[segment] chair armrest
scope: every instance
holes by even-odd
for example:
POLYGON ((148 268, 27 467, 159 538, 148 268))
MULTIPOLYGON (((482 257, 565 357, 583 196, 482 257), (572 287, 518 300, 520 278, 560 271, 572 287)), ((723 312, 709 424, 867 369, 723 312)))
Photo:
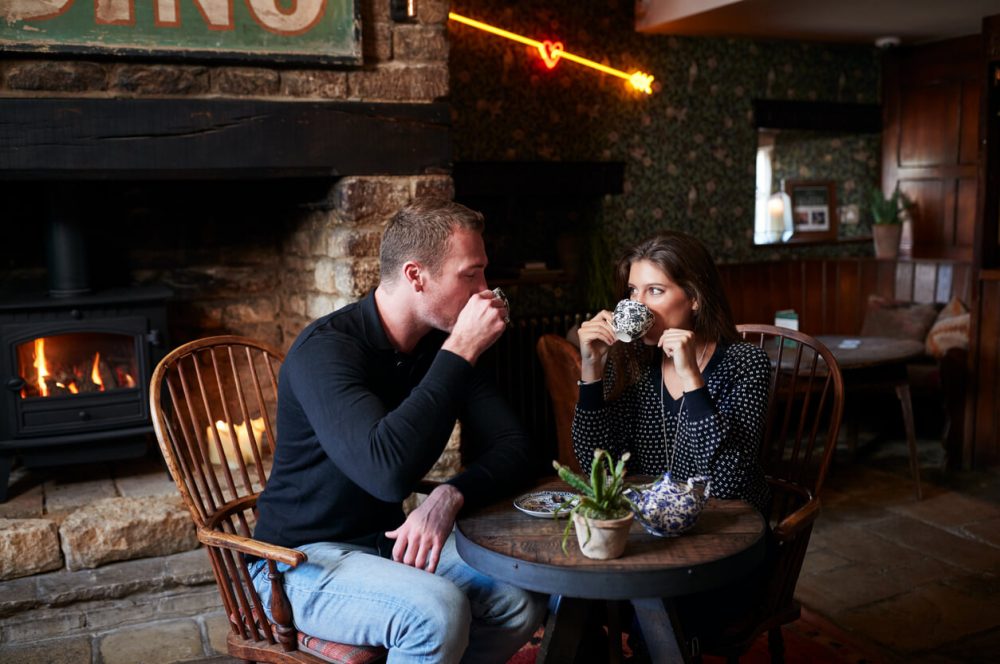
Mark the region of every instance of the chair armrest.
POLYGON ((296 567, 308 559, 307 555, 301 551, 267 543, 233 534, 199 528, 197 534, 199 541, 208 546, 214 546, 236 551, 262 558, 272 560, 296 567))
POLYGON ((820 504, 820 500, 814 497, 780 521, 775 527, 773 532, 776 538, 780 541, 790 541, 797 537, 802 531, 813 523, 818 515, 820 504))

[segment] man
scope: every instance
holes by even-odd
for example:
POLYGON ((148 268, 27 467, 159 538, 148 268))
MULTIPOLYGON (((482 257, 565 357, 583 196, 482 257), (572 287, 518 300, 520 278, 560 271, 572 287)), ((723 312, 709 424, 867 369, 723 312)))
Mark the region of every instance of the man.
MULTIPOLYGON (((505 330, 506 307, 486 287, 482 215, 458 204, 440 199, 421 199, 401 209, 390 221, 383 235, 380 256, 381 282, 371 294, 312 323, 300 335, 288 352, 280 374, 277 429, 279 438, 269 483, 259 500, 257 539, 303 550, 309 562, 285 573, 284 581, 298 630, 324 639, 355 644, 378 644, 390 649, 389 662, 505 662, 533 633, 545 613, 543 598, 476 573, 457 556, 451 531, 460 508, 508 492, 529 465, 530 447, 511 410, 475 363, 505 330), (441 454, 457 418, 462 422, 468 469, 438 487, 405 519, 400 505, 441 454)), ((262 560, 251 565, 254 583, 266 604, 271 589, 262 560)))

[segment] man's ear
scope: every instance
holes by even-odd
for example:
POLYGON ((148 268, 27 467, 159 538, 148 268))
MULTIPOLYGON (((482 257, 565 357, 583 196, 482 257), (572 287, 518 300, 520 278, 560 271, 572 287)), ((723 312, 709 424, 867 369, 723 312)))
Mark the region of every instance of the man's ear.
POLYGON ((402 270, 403 275, 406 281, 415 292, 419 292, 423 290, 423 269, 417 262, 409 261, 403 265, 402 270))

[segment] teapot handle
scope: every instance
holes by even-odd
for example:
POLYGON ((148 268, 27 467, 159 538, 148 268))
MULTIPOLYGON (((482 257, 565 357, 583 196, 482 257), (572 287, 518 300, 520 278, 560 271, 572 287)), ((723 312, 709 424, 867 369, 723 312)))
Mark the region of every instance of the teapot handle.
POLYGON ((704 496, 706 499, 710 497, 711 477, 707 476, 693 476, 688 478, 687 484, 689 489, 693 490, 696 484, 704 484, 704 496))

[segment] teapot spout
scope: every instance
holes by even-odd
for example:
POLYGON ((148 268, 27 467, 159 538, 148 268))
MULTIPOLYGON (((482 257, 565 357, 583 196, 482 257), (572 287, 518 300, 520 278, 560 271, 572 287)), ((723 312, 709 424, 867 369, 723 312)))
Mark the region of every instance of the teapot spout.
POLYGON ((634 504, 638 504, 642 499, 642 495, 637 490, 632 487, 626 487, 622 493, 630 502, 634 504))

